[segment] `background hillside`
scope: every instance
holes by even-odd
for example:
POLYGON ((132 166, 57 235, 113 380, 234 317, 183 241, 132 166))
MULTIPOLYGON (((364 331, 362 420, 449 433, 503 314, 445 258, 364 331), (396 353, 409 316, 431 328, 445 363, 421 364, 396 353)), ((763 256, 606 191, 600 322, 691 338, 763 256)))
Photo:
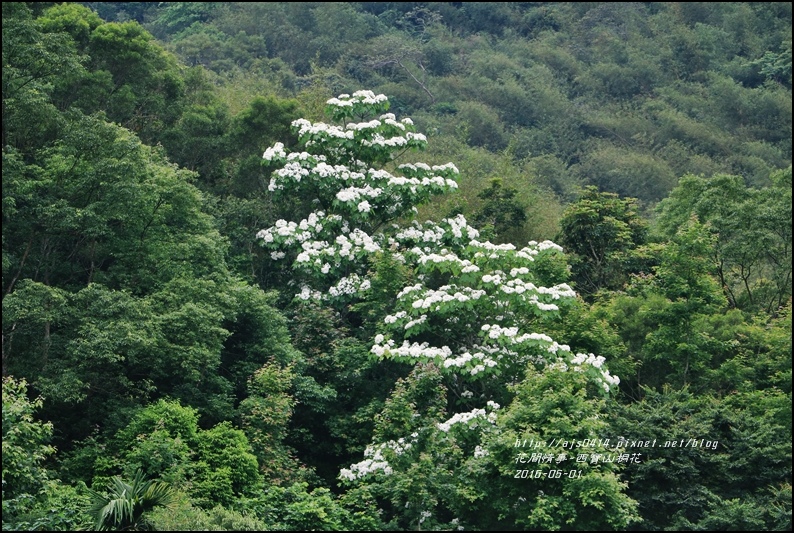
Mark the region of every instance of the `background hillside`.
MULTIPOLYGON (((362 87, 389 95, 393 112, 411 115, 431 134, 509 156, 511 164, 568 200, 576 185, 591 184, 652 203, 665 197, 682 174, 741 174, 751 185, 767 185, 770 170, 788 167, 791 157, 790 7, 783 3, 331 3, 228 3, 98 3, 94 6, 106 20, 137 19, 189 66, 201 65, 221 76, 222 83, 241 92, 255 82, 285 97, 317 84, 332 95, 362 87)), ((246 104, 231 100, 229 106, 246 104)))
MULTIPOLYGON (((791 529, 791 3, 768 2, 677 3, 293 2, 28 2, 3 5, 3 529, 58 530, 102 526, 187 530, 491 529, 791 529), (325 203, 396 251, 401 232, 419 220, 460 233, 458 214, 503 250, 551 238, 565 253, 538 261, 529 277, 539 286, 569 283, 579 296, 546 317, 529 313, 515 323, 550 335, 576 352, 600 354, 622 382, 606 398, 580 382, 528 364, 517 374, 464 390, 461 380, 430 364, 372 356, 407 287, 421 281, 433 292, 456 280, 474 290, 487 284, 387 255, 363 253, 347 268, 372 278, 372 290, 342 302, 295 297, 309 283, 328 291, 336 281, 284 265, 284 253, 264 246, 259 231, 310 219, 323 194, 309 188, 277 191, 278 169, 263 164, 262 154, 277 143, 297 152, 312 145, 290 125, 298 118, 330 123, 328 99, 362 90, 388 97, 388 111, 427 136, 421 152, 386 157, 364 149, 362 162, 395 173, 405 161, 458 167, 457 187, 414 198, 417 214, 378 218, 374 193, 365 206, 346 213, 340 203, 325 203), (655 450, 641 463, 591 469, 581 482, 509 478, 510 442, 529 436, 577 435, 664 441, 699 439, 720 443, 713 449, 655 450), (394 459, 394 475, 345 481, 339 474, 377 446, 460 417, 480 401, 502 407, 493 434, 418 436, 413 453, 394 459), (155 508, 136 500, 128 523, 100 513, 115 475, 160 499, 155 508)), ((416 338, 428 342, 466 337, 429 318, 416 338)), ((318 136, 313 147, 341 160, 345 150, 318 136)))

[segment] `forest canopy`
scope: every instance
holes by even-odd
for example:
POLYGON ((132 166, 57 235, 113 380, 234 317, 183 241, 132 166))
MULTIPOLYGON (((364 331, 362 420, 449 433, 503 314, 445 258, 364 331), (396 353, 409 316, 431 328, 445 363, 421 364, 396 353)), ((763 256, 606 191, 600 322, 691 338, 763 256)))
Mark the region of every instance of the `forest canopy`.
POLYGON ((3 530, 649 530, 791 530, 791 4, 781 3, 84 2, 3 3, 3 530))

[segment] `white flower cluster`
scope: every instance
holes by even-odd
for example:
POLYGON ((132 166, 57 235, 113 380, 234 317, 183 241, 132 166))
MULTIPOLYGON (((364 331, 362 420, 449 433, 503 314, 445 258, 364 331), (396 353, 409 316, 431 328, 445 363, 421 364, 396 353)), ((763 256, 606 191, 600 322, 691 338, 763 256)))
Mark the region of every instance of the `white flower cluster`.
POLYGON ((386 113, 379 117, 384 123, 405 131, 407 125, 412 125, 412 123, 401 122, 397 122, 394 114, 390 113, 386 113))
POLYGON ((601 368, 606 359, 602 356, 595 356, 592 354, 587 354, 587 355, 579 353, 573 358, 571 362, 576 365, 589 364, 596 368, 601 368))
POLYGON ((367 279, 363 279, 356 274, 351 274, 350 276, 344 277, 337 282, 334 286, 330 287, 328 291, 331 296, 336 297, 347 295, 353 295, 370 289, 372 283, 367 279))
MULTIPOLYGON (((345 127, 352 130, 357 131, 362 131, 368 129, 375 129, 380 127, 383 123, 379 120, 372 120, 368 122, 354 123, 348 123, 345 127)), ((396 122, 392 120, 392 123, 404 131, 405 126, 396 122)), ((380 118, 383 119, 383 117, 380 118)))
POLYGON ((487 414, 485 409, 478 409, 476 408, 469 412, 457 413, 445 422, 437 424, 437 428, 444 432, 448 432, 454 424, 465 424, 470 428, 477 427, 477 419, 482 418, 486 420, 491 424, 495 424, 496 420, 496 411, 500 406, 494 402, 489 402, 488 406, 491 410, 491 412, 487 414))
POLYGON ((380 251, 381 247, 373 238, 363 231, 356 229, 350 233, 349 238, 343 235, 337 236, 336 243, 343 247, 339 254, 344 257, 348 257, 361 250, 371 254, 380 251))
POLYGON ((267 148, 263 155, 263 159, 270 161, 276 157, 281 158, 286 158, 287 155, 284 149, 284 143, 278 142, 273 145, 274 146, 267 148))
POLYGON ((306 301, 310 299, 320 300, 322 299, 322 295, 319 291, 315 291, 311 290, 311 288, 307 286, 303 286, 301 292, 295 296, 302 300, 306 301))
MULTIPOLYGON (((400 347, 396 347, 396 342, 390 338, 387 342, 383 334, 377 334, 374 339, 374 343, 370 352, 379 357, 405 358, 409 360, 424 359, 432 360, 443 369, 457 368, 466 370, 469 375, 475 376, 488 369, 497 367, 501 359, 506 358, 517 363, 525 360, 518 353, 499 346, 479 345, 473 345, 471 350, 464 348, 459 355, 453 356, 452 351, 447 345, 440 348, 432 347, 427 343, 411 343, 405 339, 400 347)), ((427 315, 423 315, 417 319, 406 324, 404 329, 407 330, 426 320, 427 315)), ((386 323, 392 323, 406 316, 399 313, 385 318, 386 323)))
POLYGON ((462 413, 456 413, 453 417, 442 423, 438 423, 437 426, 441 431, 448 432, 454 424, 461 423, 467 423, 473 419, 486 416, 486 413, 484 409, 474 409, 473 411, 462 413))
MULTIPOLYGON (((513 245, 482 242, 476 229, 468 225, 464 215, 393 230, 391 239, 383 234, 369 235, 363 228, 375 227, 387 220, 395 220, 437 194, 457 189, 458 169, 453 165, 401 164, 391 171, 369 168, 366 161, 388 162, 400 148, 425 146, 427 138, 413 131, 411 119, 398 120, 388 110, 388 100, 367 90, 341 96, 327 101, 334 121, 345 123, 342 127, 299 119, 292 123, 307 151, 288 153, 280 142, 264 152, 264 159, 281 167, 273 172, 269 190, 316 194, 315 202, 345 216, 316 213, 297 223, 283 220, 257 234, 276 261, 284 258, 290 250, 294 268, 312 282, 300 286, 299 300, 319 299, 345 303, 372 288, 366 273, 371 255, 378 252, 405 263, 414 280, 397 295, 397 309, 383 319, 389 333, 376 335, 370 351, 376 356, 412 362, 432 362, 444 371, 472 380, 502 373, 509 378, 525 368, 528 361, 559 371, 583 371, 599 380, 607 390, 619 381, 603 368, 604 358, 572 353, 569 346, 556 343, 550 336, 525 331, 526 316, 559 309, 563 301, 576 295, 567 284, 539 288, 530 268, 539 254, 561 252, 561 248, 550 241, 532 242, 520 249, 513 245), (447 339, 447 344, 439 347, 410 340, 432 327, 433 338, 447 339), (361 117, 374 112, 380 115, 378 119, 362 121, 361 117), (329 289, 316 291, 318 284, 329 289)), ((403 454, 416 452, 417 433, 412 434, 413 441, 404 439, 368 446, 362 461, 340 470, 339 479, 353 481, 372 474, 388 475, 404 461, 403 454)), ((471 429, 489 430, 496 422, 500 405, 490 399, 483 408, 456 414, 428 429, 436 436, 448 433, 459 424, 471 429)), ((474 449, 474 457, 486 457, 489 451, 478 445, 474 449)), ((420 524, 433 515, 427 510, 421 513, 420 524)), ((462 398, 474 398, 474 393, 465 389, 462 398)))
MULTIPOLYGON (((380 245, 366 233, 358 229, 351 231, 339 215, 326 215, 322 212, 314 213, 298 224, 279 219, 273 227, 260 231, 257 235, 269 247, 288 247, 300 242, 301 250, 295 258, 294 265, 307 272, 328 275, 332 269, 339 270, 355 264, 361 255, 374 253, 381 250, 380 245), (341 232, 332 243, 318 239, 319 235, 329 228, 341 232)), ((370 281, 354 273, 337 281, 324 294, 305 286, 296 297, 303 300, 336 298, 359 294, 369 289, 371 285, 370 281)), ((271 259, 279 260, 285 257, 285 253, 279 250, 271 251, 271 259)))
MULTIPOLYGON (((307 158, 294 158, 295 154, 290 154, 289 161, 285 163, 283 167, 276 170, 271 178, 268 188, 271 192, 283 189, 293 182, 310 181, 321 190, 332 189, 347 182, 362 181, 366 179, 365 174, 351 169, 343 165, 329 165, 321 160, 322 156, 307 158)), ((309 155, 303 152, 297 156, 309 155)))
POLYGON ((571 359, 570 363, 574 366, 574 371, 583 371, 583 366, 588 365, 599 370, 600 383, 606 392, 610 391, 611 387, 619 385, 620 381, 619 376, 612 376, 607 369, 601 369, 606 359, 602 356, 596 356, 593 354, 584 354, 580 353, 571 359))
POLYGON ((341 98, 350 98, 348 94, 340 95, 340 98, 332 98, 326 101, 327 104, 339 107, 352 107, 353 103, 352 101, 348 99, 346 100, 341 98))
POLYGON ((403 187, 407 186, 412 192, 416 192, 418 186, 434 186, 440 189, 447 187, 451 189, 459 188, 457 182, 451 179, 437 176, 418 178, 410 178, 399 176, 393 176, 388 180, 388 185, 394 187, 403 187))
POLYGON ((385 147, 396 148, 408 145, 410 139, 408 136, 412 135, 412 133, 408 132, 405 137, 401 136, 396 136, 388 138, 388 139, 379 134, 373 135, 372 139, 362 139, 361 141, 362 145, 369 147, 378 146, 385 147))
POLYGON ((467 287, 462 287, 458 288, 452 285, 445 285, 436 290, 428 289, 423 292, 422 297, 412 302, 411 307, 415 309, 429 309, 434 308, 437 312, 442 307, 437 304, 452 302, 464 303, 473 300, 477 300, 486 294, 484 290, 474 289, 467 287))
POLYGON ((340 223, 342 218, 336 215, 326 216, 324 212, 311 213, 308 218, 303 220, 298 224, 294 222, 281 219, 277 221, 273 227, 258 232, 256 236, 261 239, 268 245, 275 245, 277 240, 287 246, 291 246, 297 242, 303 243, 301 247, 305 250, 310 248, 315 249, 319 248, 315 245, 308 245, 304 244, 321 232, 324 228, 323 223, 340 223))
MULTIPOLYGON (((275 226, 261 231, 256 235, 270 248, 292 247, 299 242, 302 248, 295 260, 295 265, 308 272, 318 272, 325 275, 333 269, 338 269, 355 264, 360 256, 380 251, 381 247, 371 236, 358 229, 351 231, 338 215, 326 215, 322 212, 314 213, 298 224, 281 220, 277 221, 275 226), (319 238, 325 229, 329 233, 340 232, 331 243, 319 238)), ((273 260, 281 260, 286 254, 278 249, 270 253, 273 260)))
MULTIPOLYGON (((268 189, 272 191, 283 190, 295 183, 310 182, 321 196, 332 197, 343 204, 350 204, 353 211, 348 214, 368 213, 376 207, 389 215, 404 211, 429 199, 432 195, 444 193, 457 188, 456 175, 457 169, 451 164, 431 167, 424 165, 427 169, 424 175, 408 177, 395 176, 382 169, 366 169, 366 165, 360 162, 362 173, 343 165, 328 165, 322 155, 314 156, 306 152, 285 155, 282 143, 266 150, 264 158, 270 161, 279 161, 284 165, 273 173, 268 189), (379 206, 372 205, 371 200, 383 196, 379 206), (361 185, 349 186, 353 182, 361 185)), ((402 146, 408 142, 402 136, 384 140, 380 134, 375 134, 372 141, 358 140, 362 143, 402 146)), ((325 125, 313 125, 308 130, 305 121, 300 123, 302 133, 313 134, 319 131, 336 131, 325 125)), ((363 123, 373 127, 379 121, 363 123)), ((410 165, 415 170, 420 167, 410 165)))
POLYGON ((383 189, 379 187, 374 188, 368 185, 364 187, 351 187, 340 190, 336 195, 337 199, 343 202, 357 202, 360 198, 364 197, 373 199, 378 197, 383 193, 383 189))
POLYGON ((389 463, 384 460, 366 459, 358 463, 353 464, 349 469, 341 468, 339 477, 343 479, 352 480, 364 477, 374 472, 381 471, 387 475, 391 474, 393 470, 389 463))
POLYGON ((392 450, 398 456, 403 454, 412 448, 412 442, 408 442, 402 437, 395 441, 393 440, 373 446, 368 446, 364 452, 365 457, 370 457, 382 459, 382 451, 388 449, 392 450))
MULTIPOLYGON (((392 251, 398 244, 419 243, 429 245, 423 249, 416 245, 408 251, 422 274, 436 270, 441 273, 480 273, 493 258, 505 266, 519 264, 504 271, 492 268, 484 273, 467 280, 466 284, 476 284, 479 278, 480 289, 465 285, 444 285, 435 290, 422 284, 423 274, 417 276, 420 282, 403 288, 396 296, 403 309, 384 317, 384 323, 400 331, 400 326, 404 326, 404 336, 409 337, 414 326, 425 323, 428 319, 428 311, 446 319, 448 324, 456 324, 465 313, 463 306, 477 301, 477 309, 488 308, 498 311, 490 316, 490 322, 481 326, 482 346, 460 346, 460 353, 453 356, 449 346, 437 347, 405 341, 401 348, 394 348, 395 341, 391 340, 384 346, 382 336, 378 337, 372 351, 379 356, 404 357, 407 361, 425 358, 433 361, 442 368, 475 376, 498 367, 502 361, 519 366, 531 360, 538 365, 547 364, 550 356, 564 356, 557 368, 567 367, 566 359, 573 359, 570 347, 556 342, 548 335, 532 332, 523 332, 515 322, 519 308, 516 303, 534 306, 543 311, 555 311, 559 309, 557 302, 577 296, 572 288, 565 283, 549 287, 538 286, 527 279, 531 274, 530 267, 522 264, 513 245, 495 245, 470 239, 469 243, 475 251, 471 261, 440 245, 453 235, 458 239, 468 232, 463 216, 445 220, 447 227, 430 223, 418 225, 398 231, 390 242, 392 251), (513 255, 513 260, 503 261, 507 254, 513 255), (490 256, 481 253, 478 257, 479 250, 486 250, 490 256), (417 312, 423 313, 415 319, 417 312)), ((529 262, 544 250, 560 251, 560 247, 548 241, 539 244, 533 241, 524 250, 529 262)), ((599 380, 606 384, 613 384, 615 377, 602 375, 599 380)), ((460 243, 457 248, 464 253, 469 253, 460 243)))
POLYGON ((519 331, 518 327, 502 327, 497 324, 492 325, 484 324, 481 328, 481 332, 487 332, 487 337, 491 339, 497 340, 503 337, 509 338, 512 344, 520 344, 532 341, 550 344, 554 343, 553 339, 547 335, 536 333, 529 333, 518 335, 519 331))
POLYGON ((396 441, 393 440, 375 445, 369 445, 365 450, 364 455, 365 459, 358 463, 354 464, 348 469, 340 469, 340 475, 341 479, 354 480, 375 472, 380 471, 387 475, 391 474, 393 470, 384 456, 384 451, 389 450, 398 456, 402 455, 411 449, 419 433, 414 433, 410 442, 404 438, 400 438, 396 441))
POLYGON ((488 251, 495 252, 513 251, 517 249, 512 243, 496 244, 491 243, 487 241, 482 242, 475 240, 470 241, 470 245, 474 247, 478 247, 488 251))
POLYGON ((429 263, 438 265, 439 264, 443 264, 447 265, 452 264, 458 264, 463 267, 469 266, 471 263, 465 260, 462 260, 455 254, 446 249, 442 249, 439 254, 433 253, 426 254, 417 248, 414 248, 410 251, 418 256, 418 261, 420 265, 425 265, 429 263))
POLYGON ((292 126, 296 131, 299 137, 310 135, 319 135, 327 138, 354 139, 354 131, 348 131, 338 126, 321 123, 314 123, 302 118, 292 122, 292 126))
MULTIPOLYGON (((407 313, 405 311, 401 311, 393 315, 387 315, 384 319, 384 323, 389 324, 394 324, 399 320, 406 317, 407 313)), ((378 335, 375 339, 376 344, 379 344, 383 341, 378 341, 378 335)))
POLYGON ((326 103, 329 105, 341 107, 350 107, 356 104, 377 104, 382 103, 388 100, 386 96, 382 94, 377 95, 373 92, 368 90, 360 90, 353 93, 352 97, 347 94, 342 94, 335 98, 329 99, 326 103))
MULTIPOLYGON (((445 285, 436 289, 428 288, 422 282, 404 287, 396 296, 403 309, 384 318, 384 324, 398 327, 404 326, 405 336, 410 336, 412 327, 426 322, 428 311, 445 318, 450 325, 458 323, 460 317, 466 314, 465 307, 477 302, 477 308, 502 309, 501 314, 490 317, 498 322, 506 320, 508 324, 484 324, 481 329, 485 343, 472 347, 462 346, 460 355, 452 356, 450 346, 439 348, 416 344, 404 344, 403 349, 391 350, 377 341, 373 353, 395 357, 405 357, 409 360, 426 357, 445 369, 462 371, 473 377, 498 366, 501 359, 518 366, 531 359, 540 365, 547 361, 537 350, 541 349, 555 355, 559 351, 570 352, 570 347, 557 343, 547 335, 521 332, 519 327, 510 325, 516 315, 516 302, 535 306, 544 311, 558 310, 557 304, 548 302, 575 297, 575 293, 566 283, 550 287, 540 287, 522 278, 532 275, 528 266, 512 266, 507 274, 497 268, 468 280, 466 284, 476 284, 479 277, 482 289, 464 285, 445 285), (519 352, 509 349, 510 346, 524 346, 519 352), (413 318, 417 312, 422 313, 418 318, 413 318)), ((459 238, 470 231, 463 216, 445 220, 446 227, 429 223, 398 231, 391 243, 392 250, 396 243, 415 243, 432 244, 426 250, 436 250, 448 237, 459 238)), ((477 273, 482 271, 478 265, 445 248, 435 251, 425 251, 416 246, 409 251, 420 272, 477 273)), ((476 249, 487 249, 498 257, 504 254, 514 253, 514 246, 485 244, 470 239, 478 245, 476 249)), ((532 255, 539 254, 537 243, 530 243, 532 255)), ((546 243, 544 249, 557 249, 556 245, 546 243)), ((466 253, 460 242, 457 248, 466 253)))
POLYGON ((489 259, 500 259, 504 257, 499 252, 511 252, 511 260, 522 259, 528 261, 533 261, 535 257, 541 252, 547 250, 554 250, 562 252, 562 248, 551 241, 545 241, 538 243, 534 241, 530 241, 527 246, 519 250, 514 245, 509 243, 503 244, 495 244, 488 242, 482 242, 475 239, 470 240, 470 246, 474 248, 478 248, 482 251, 475 253, 475 257, 489 259))
POLYGON ((403 299, 403 297, 412 292, 421 290, 424 286, 421 284, 417 284, 412 286, 408 286, 404 288, 397 294, 396 298, 399 300, 399 299, 403 299))
POLYGON ((468 241, 479 237, 479 232, 468 224, 463 214, 455 217, 444 219, 438 224, 428 221, 423 224, 414 221, 411 227, 397 232, 394 237, 395 241, 404 246, 416 245, 419 253, 426 247, 437 249, 439 244, 454 245, 456 240, 468 241))
POLYGON ((536 243, 535 241, 531 241, 528 243, 530 247, 533 247, 539 251, 541 251, 549 249, 553 249, 563 253, 563 248, 555 243, 549 240, 545 240, 540 243, 536 243))
MULTIPOLYGON (((505 294, 519 296, 521 301, 538 307, 542 311, 556 311, 560 309, 556 304, 541 301, 538 295, 546 295, 553 300, 559 300, 565 298, 575 298, 576 294, 570 286, 564 283, 550 287, 539 287, 532 283, 519 278, 507 279, 503 272, 496 270, 491 274, 483 275, 481 279, 484 284, 492 285, 505 294)), ((527 268, 511 268, 511 276, 526 275, 527 268)))
POLYGON ((435 358, 445 359, 450 356, 452 352, 449 347, 445 346, 440 348, 430 347, 427 342, 421 343, 411 343, 406 339, 401 346, 397 347, 394 340, 389 339, 385 344, 377 343, 371 348, 370 352, 380 357, 385 357, 389 356, 396 357, 402 357, 415 359, 424 358, 437 359, 435 358))
POLYGON ((477 351, 473 353, 465 351, 460 355, 455 358, 449 357, 443 361, 443 368, 455 367, 462 368, 467 366, 471 366, 469 371, 471 375, 475 375, 483 371, 487 368, 492 368, 497 366, 497 361, 482 351, 477 351), (470 365, 474 362, 474 366, 470 365))
POLYGON ((549 352, 559 355, 556 350, 564 352, 563 354, 568 359, 558 358, 552 363, 547 365, 547 369, 562 372, 566 372, 570 370, 577 372, 585 372, 588 366, 595 370, 596 380, 606 392, 610 391, 612 386, 617 386, 620 382, 619 376, 612 376, 607 369, 602 368, 605 361, 604 356, 596 356, 593 354, 585 354, 579 353, 572 357, 569 346, 563 345, 559 345, 555 342, 548 349, 549 352))
POLYGON ((427 320, 427 316, 428 315, 425 314, 421 315, 417 318, 408 322, 404 327, 404 330, 409 330, 413 328, 418 325, 424 324, 427 320))
MULTIPOLYGON (((488 260, 496 259, 504 261, 503 253, 512 253, 517 257, 522 253, 529 262, 539 253, 538 247, 528 247, 516 253, 513 244, 496 245, 489 243, 482 243, 473 238, 477 235, 475 230, 467 226, 464 217, 460 216, 453 219, 446 219, 447 228, 437 225, 426 224, 424 227, 418 224, 397 233, 394 240, 389 244, 399 243, 404 244, 415 243, 419 245, 409 249, 409 254, 423 267, 428 271, 470 274, 482 272, 488 260), (476 251, 470 259, 462 258, 456 253, 447 248, 440 247, 441 243, 455 245, 455 241, 449 239, 458 239, 457 247, 461 247, 460 241, 466 231, 468 235, 470 247, 488 251, 488 255, 476 251)), ((529 269, 525 266, 510 268, 510 280, 501 270, 488 268, 492 272, 481 277, 482 283, 498 286, 501 292, 508 295, 518 295, 523 302, 535 306, 542 311, 550 311, 559 310, 557 305, 541 299, 538 295, 549 295, 552 300, 575 297, 575 293, 568 285, 564 284, 549 288, 537 286, 519 277, 529 275, 529 269)), ((546 245, 544 249, 559 248, 552 244, 546 245)), ((498 299, 498 295, 488 294, 498 299)), ((437 311, 444 308, 437 306, 437 311)))

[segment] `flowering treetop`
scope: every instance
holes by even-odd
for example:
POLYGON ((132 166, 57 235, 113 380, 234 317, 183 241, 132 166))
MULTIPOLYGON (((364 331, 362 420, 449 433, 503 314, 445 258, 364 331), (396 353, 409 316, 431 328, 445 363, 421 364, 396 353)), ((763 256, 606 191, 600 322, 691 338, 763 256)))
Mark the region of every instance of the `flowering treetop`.
POLYGON ((280 167, 274 173, 269 185, 270 192, 289 191, 291 195, 300 192, 317 201, 323 213, 344 215, 346 221, 356 227, 366 222, 370 226, 403 216, 416 206, 429 200, 431 196, 457 188, 458 169, 451 163, 432 167, 423 163, 404 163, 389 171, 385 166, 408 150, 423 150, 427 144, 426 136, 415 132, 412 121, 406 118, 398 122, 392 113, 384 113, 388 108, 388 101, 384 95, 375 95, 370 91, 358 91, 351 96, 344 94, 327 102, 327 112, 339 124, 312 123, 304 119, 295 120, 292 125, 297 134, 304 151, 287 153, 282 143, 277 143, 265 151, 263 158, 272 165, 280 167), (357 122, 352 119, 378 114, 378 118, 357 122))

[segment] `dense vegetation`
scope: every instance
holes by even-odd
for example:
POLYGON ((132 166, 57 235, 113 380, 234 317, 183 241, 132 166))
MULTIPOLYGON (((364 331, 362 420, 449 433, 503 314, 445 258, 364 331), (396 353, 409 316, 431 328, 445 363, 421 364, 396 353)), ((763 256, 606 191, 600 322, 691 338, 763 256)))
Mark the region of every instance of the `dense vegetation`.
POLYGON ((439 3, 35 2, 3 5, 3 529, 322 530, 450 529, 791 530, 791 466, 791 7, 790 3, 439 3))

